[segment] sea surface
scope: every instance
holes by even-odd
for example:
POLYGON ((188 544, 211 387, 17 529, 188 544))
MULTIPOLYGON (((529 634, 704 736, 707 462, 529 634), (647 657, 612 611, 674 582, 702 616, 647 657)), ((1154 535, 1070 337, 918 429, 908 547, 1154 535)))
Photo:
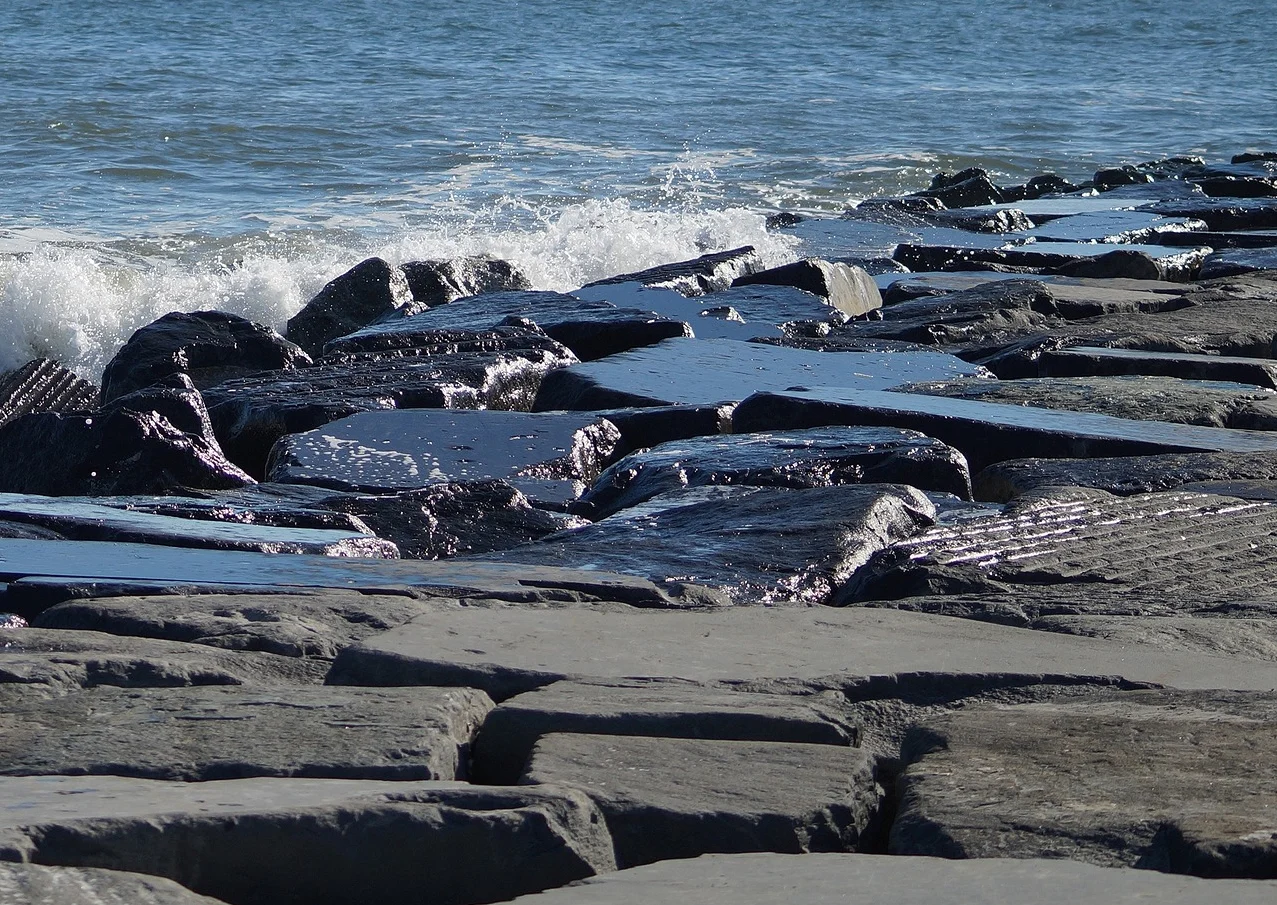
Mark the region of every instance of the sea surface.
POLYGON ((751 242, 777 264, 798 254, 791 238, 764 230, 764 216, 778 210, 834 213, 863 198, 924 188, 932 174, 978 164, 1011 181, 1049 170, 1080 180, 1101 166, 1190 153, 1222 159, 1240 151, 1277 148, 1277 57, 1270 40, 1277 0, 1111 0, 1107 4, 1024 0, 940 3, 923 0, 472 0, 462 3, 427 0, 5 0, 0 5, 0 371, 49 355, 94 378, 131 331, 168 311, 222 308, 278 327, 328 280, 372 253, 396 262, 490 252, 517 262, 539 288, 570 290, 592 279, 751 242))

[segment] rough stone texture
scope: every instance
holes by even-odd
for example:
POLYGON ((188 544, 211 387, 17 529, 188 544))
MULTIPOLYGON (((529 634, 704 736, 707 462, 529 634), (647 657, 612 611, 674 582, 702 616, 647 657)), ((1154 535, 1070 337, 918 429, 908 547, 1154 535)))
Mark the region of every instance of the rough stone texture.
POLYGON ((463 297, 495 292, 531 289, 531 285, 525 274, 512 262, 483 256, 471 256, 449 260, 436 260, 407 262, 401 266, 412 296, 412 305, 404 314, 414 314, 426 308, 444 304, 463 297))
POLYGON ((1039 458, 1013 459, 992 465, 977 473, 972 480, 976 499, 1004 502, 1038 489, 1055 486, 1075 486, 1092 488, 1119 495, 1127 495, 1177 489, 1189 484, 1215 481, 1277 480, 1277 454, 1261 452, 1239 453, 1224 452, 1077 459, 1067 458, 1039 458))
POLYGON ((196 518, 187 518, 99 505, 91 498, 49 497, 0 493, 0 519, 47 528, 68 539, 149 543, 169 546, 245 550, 274 553, 306 553, 339 556, 366 556, 396 558, 400 554, 393 543, 366 532, 309 528, 285 527, 196 518))
MULTIPOLYGON (((1201 276, 1203 280, 1233 276, 1252 272, 1277 269, 1277 249, 1271 248, 1238 249, 1216 252, 1208 256, 1202 265, 1201 276)), ((1277 244, 1276 237, 1273 244, 1277 244)))
POLYGON ((892 392, 826 387, 805 391, 755 394, 739 404, 733 414, 733 429, 738 432, 802 429, 828 425, 885 426, 921 431, 961 451, 974 473, 993 463, 1016 457, 1081 457, 1142 456, 1180 452, 1213 452, 1258 453, 1277 450, 1277 434, 1148 421, 1135 421, 1102 415, 892 392))
POLYGON ((536 497, 575 499, 599 474, 621 436, 610 422, 590 415, 483 411, 418 411, 363 412, 310 432, 288 436, 275 445, 267 465, 270 480, 283 483, 303 483, 346 490, 391 492, 462 481, 501 479, 536 497), (546 482, 558 482, 563 488, 547 487, 546 482))
POLYGON ((251 779, 204 783, 176 783, 115 777, 5 777, 0 784, 0 859, 134 871, 164 876, 235 905, 269 905, 290 900, 325 905, 371 902, 399 905, 422 902, 423 889, 437 905, 498 901, 567 883, 615 867, 603 819, 583 792, 552 787, 494 788, 456 784, 304 779, 251 779))
POLYGON ((832 485, 807 489, 707 487, 668 494, 594 524, 554 535, 535 543, 494 554, 503 561, 577 568, 600 568, 647 577, 656 583, 674 579, 721 589, 737 604, 822 603, 875 552, 933 522, 936 508, 921 491, 901 484, 832 485))
POLYGON ((752 693, 704 686, 690 681, 614 681, 581 682, 563 681, 521 694, 506 701, 489 714, 474 745, 472 773, 473 781, 509 785, 517 780, 533 747, 542 736, 557 732, 595 735, 738 740, 848 746, 859 741, 861 733, 841 694, 833 691, 810 695, 752 693))
POLYGON ((205 646, 144 638, 129 638, 97 632, 24 628, 4 630, 0 650, 0 684, 36 685, 59 692, 77 688, 108 685, 132 688, 176 687, 200 685, 242 685, 265 686, 316 684, 322 681, 328 663, 307 661, 267 653, 220 651, 205 646))
POLYGON ((839 690, 852 700, 954 700, 984 691, 1047 683, 1060 685, 1155 682, 1182 688, 1270 689, 1277 686, 1277 666, 1263 662, 1166 651, 938 616, 855 607, 846 609, 737 607, 710 611, 669 613, 581 608, 527 612, 516 609, 443 611, 423 616, 342 651, 328 677, 329 683, 371 685, 442 685, 481 688, 497 701, 564 679, 676 678, 756 691, 839 690))
POLYGON ((331 281, 295 315, 288 321, 286 337, 316 359, 328 341, 356 330, 374 321, 390 316, 411 303, 412 299, 407 281, 402 271, 375 257, 366 260, 331 281))
POLYGON ((21 415, 42 412, 88 411, 97 408, 99 392, 97 387, 52 360, 42 358, 31 361, 5 376, 0 382, 0 426, 21 415))
POLYGON ((874 757, 854 748, 807 744, 569 734, 550 734, 537 742, 522 779, 523 783, 560 783, 581 789, 592 797, 606 818, 620 868, 717 852, 769 851, 774 852, 855 851, 878 812, 883 792, 876 781, 874 757))
POLYGON ((1152 594, 1263 595, 1277 579, 1277 505, 1202 494, 1171 492, 1123 497, 1077 488, 1023 498, 1003 515, 971 519, 921 532, 874 557, 837 595, 840 603, 954 592, 1007 591, 1018 586, 1071 583, 1152 594))
POLYGON ((230 457, 251 473, 262 474, 271 446, 284 435, 310 430, 362 411, 393 409, 529 409, 546 372, 577 362, 569 350, 537 332, 521 331, 521 336, 502 339, 497 349, 471 348, 448 355, 350 361, 322 365, 288 375, 267 375, 224 382, 204 392, 219 440, 230 457))
POLYGON ((733 286, 760 284, 792 286, 825 298, 830 305, 850 316, 859 317, 882 306, 881 296, 872 278, 862 268, 809 258, 794 263, 744 276, 734 281, 733 286))
POLYGON ((891 853, 956 857, 1063 857, 1106 866, 1132 866, 1207 877, 1274 878, 1277 874, 1277 842, 1270 805, 1277 792, 1277 765, 1273 761, 1275 699, 1272 693, 1176 692, 1129 692, 1107 700, 968 711, 938 717, 909 734, 901 757, 909 764, 900 780, 900 808, 891 832, 891 853))
POLYGON ((1050 377, 995 381, 964 379, 911 385, 899 390, 929 395, 1059 410, 1096 413, 1127 419, 1191 424, 1209 427, 1260 430, 1277 430, 1277 392, 1230 383, 1186 381, 1168 377, 1129 376, 1125 377, 1050 377))
POLYGON ((828 428, 803 431, 716 436, 667 443, 629 455, 607 468, 584 496, 574 506, 572 511, 600 519, 659 495, 685 487, 716 485, 774 486, 794 488, 815 487, 849 483, 898 483, 970 498, 970 482, 964 458, 957 451, 915 432, 873 428, 828 428))
POLYGON ((172 312, 136 331, 106 366, 103 376, 102 401, 107 402, 175 374, 185 373, 197 387, 208 387, 225 380, 267 370, 288 370, 311 365, 310 356, 269 328, 236 315, 218 311, 172 312))
POLYGON ((250 552, 168 548, 149 545, 84 541, 0 539, 0 580, 9 582, 5 606, 26 617, 68 599, 92 596, 146 596, 159 594, 224 593, 294 593, 311 588, 341 588, 375 592, 489 597, 519 602, 560 601, 618 601, 641 607, 677 607, 721 604, 725 598, 709 589, 668 579, 658 584, 633 576, 599 571, 552 568, 478 560, 392 560, 295 555, 282 556, 250 552), (21 593, 30 594, 32 606, 23 610, 21 593))
POLYGON ((813 383, 881 389, 922 380, 977 375, 984 372, 954 357, 936 353, 843 353, 833 357, 822 353, 726 340, 669 340, 658 345, 547 373, 532 408, 537 411, 602 409, 627 406, 710 405, 738 401, 755 392, 813 383))
POLYGON ((133 873, 95 869, 45 867, 31 864, 0 863, 0 900, 17 905, 226 905, 221 901, 196 894, 170 880, 133 873))
POLYGON ((493 704, 485 693, 468 689, 366 689, 294 686, 285 689, 203 688, 126 689, 99 687, 52 698, 7 699, 0 720, 0 775, 112 775, 195 782, 264 776, 357 779, 419 780, 466 779, 469 742, 493 704))
POLYGON ((638 309, 615 306, 603 301, 584 301, 574 296, 551 292, 503 292, 467 297, 405 317, 374 324, 328 343, 328 356, 395 353, 430 346, 443 331, 470 331, 478 334, 508 325, 534 325, 585 361, 672 338, 691 335, 687 324, 638 309))
POLYGON ((1060 859, 992 859, 961 861, 922 857, 906 858, 857 854, 737 854, 668 861, 592 878, 574 886, 514 900, 517 905, 732 905, 773 905, 785 901, 809 905, 965 905, 1012 902, 1022 905, 1145 905, 1150 901, 1168 905, 1198 905, 1206 901, 1226 901, 1240 905, 1268 905, 1277 893, 1277 883, 1235 880, 1207 880, 1149 872, 1106 868, 1060 859))
POLYGON ((761 259, 751 245, 739 248, 706 254, 692 260, 661 265, 642 271, 618 275, 590 283, 588 287, 635 282, 654 287, 672 289, 690 297, 726 288, 736 278, 762 269, 761 259))
POLYGON ((1277 361, 1207 354, 1167 353, 1141 350, 1092 347, 1074 347, 1055 350, 1044 348, 1036 358, 1024 361, 1031 373, 1013 374, 1004 370, 1000 377, 1069 377, 1145 375, 1198 380, 1237 382, 1277 390, 1277 361))

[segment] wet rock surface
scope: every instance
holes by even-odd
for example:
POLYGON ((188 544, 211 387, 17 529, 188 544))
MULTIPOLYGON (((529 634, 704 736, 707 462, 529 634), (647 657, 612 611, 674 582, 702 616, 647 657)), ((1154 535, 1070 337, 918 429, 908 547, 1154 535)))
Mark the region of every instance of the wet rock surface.
POLYGON ((319 357, 328 341, 383 318, 391 316, 410 304, 412 299, 408 282, 402 270, 379 258, 369 258, 331 281, 295 315, 288 321, 286 337, 314 358, 319 357))
POLYGON ((634 282, 658 288, 669 288, 688 296, 699 295, 729 286, 734 279, 762 269, 761 260, 753 246, 743 246, 739 248, 705 254, 695 259, 662 265, 642 271, 618 275, 588 284, 586 288, 634 282))
POLYGON ((0 426, 21 415, 43 412, 89 411, 97 407, 99 392, 96 386, 49 359, 35 359, 6 375, 0 382, 0 426))
POLYGON ((218 900, 196 894, 170 880, 128 872, 88 868, 58 868, 27 864, 0 863, 0 897, 7 901, 29 905, 226 905, 218 900))

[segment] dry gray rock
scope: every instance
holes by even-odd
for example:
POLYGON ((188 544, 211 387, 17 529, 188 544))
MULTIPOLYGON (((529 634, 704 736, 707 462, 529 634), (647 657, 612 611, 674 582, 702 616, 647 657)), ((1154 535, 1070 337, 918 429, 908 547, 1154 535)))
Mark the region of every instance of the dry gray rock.
POLYGON ((226 905, 218 900, 196 894, 170 880, 133 873, 95 869, 48 867, 31 864, 0 863, 0 900, 13 905, 226 905))
POLYGON ((566 734, 549 734, 536 743, 521 783, 558 783, 582 789, 591 796, 606 818, 620 868, 717 852, 772 851, 776 852, 855 851, 866 839, 878 814, 884 791, 876 779, 874 757, 856 748, 792 743, 566 734))

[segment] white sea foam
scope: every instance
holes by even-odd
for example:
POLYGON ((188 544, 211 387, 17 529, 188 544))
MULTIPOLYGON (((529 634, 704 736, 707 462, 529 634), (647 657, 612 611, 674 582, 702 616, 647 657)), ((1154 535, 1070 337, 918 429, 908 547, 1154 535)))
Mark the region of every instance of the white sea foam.
POLYGON ((0 371, 11 370, 36 357, 54 358, 94 381, 121 344, 138 328, 170 311, 226 310, 278 328, 327 282, 367 256, 378 255, 393 263, 486 254, 511 260, 525 271, 536 288, 567 292, 595 279, 742 245, 754 245, 770 265, 794 259, 795 239, 765 229, 763 216, 744 210, 644 210, 623 200, 593 200, 567 206, 553 213, 526 209, 510 202, 492 209, 375 235, 288 232, 235 240, 180 237, 146 247, 133 242, 124 254, 121 243, 41 242, 20 254, 0 258, 0 371))

